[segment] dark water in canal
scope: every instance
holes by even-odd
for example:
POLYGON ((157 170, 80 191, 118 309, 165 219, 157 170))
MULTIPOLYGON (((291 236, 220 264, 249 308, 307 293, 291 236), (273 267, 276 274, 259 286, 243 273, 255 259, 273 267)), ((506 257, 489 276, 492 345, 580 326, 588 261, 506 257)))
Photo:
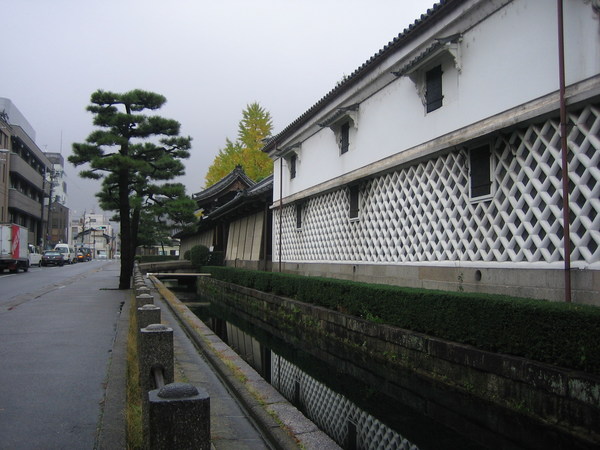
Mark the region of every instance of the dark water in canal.
POLYGON ((191 310, 285 397, 342 447, 346 449, 400 449, 404 450, 449 449, 471 450, 485 448, 452 430, 380 393, 378 386, 371 386, 340 372, 336 369, 245 321, 228 308, 210 303, 199 303, 195 296, 177 291, 178 297, 183 301, 189 301, 191 310))

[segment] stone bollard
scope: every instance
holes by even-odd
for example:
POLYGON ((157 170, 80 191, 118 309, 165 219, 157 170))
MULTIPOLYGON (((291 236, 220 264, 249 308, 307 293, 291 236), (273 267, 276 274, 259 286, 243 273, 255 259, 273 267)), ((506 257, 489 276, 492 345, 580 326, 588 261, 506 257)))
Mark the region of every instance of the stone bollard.
POLYGON ((154 323, 140 330, 139 341, 139 366, 140 386, 142 391, 146 393, 155 388, 152 373, 152 369, 158 367, 163 369, 164 384, 172 383, 174 380, 174 359, 173 336, 173 329, 158 323, 154 323))
POLYGON ((133 278, 132 283, 133 287, 135 288, 142 285, 145 285, 143 278, 137 275, 136 274, 133 278))
POLYGON ((145 285, 141 285, 143 286, 136 286, 135 290, 136 294, 136 296, 144 294, 149 294, 150 296, 150 288, 145 285))
POLYGON ((139 382, 142 393, 142 403, 143 433, 146 444, 148 443, 149 435, 148 423, 149 413, 148 392, 162 386, 155 386, 155 378, 153 373, 153 369, 162 369, 162 376, 164 385, 174 382, 174 360, 173 337, 173 330, 165 325, 155 323, 141 329, 138 338, 139 382))
POLYGON ((210 398, 207 392, 190 384, 182 383, 173 383, 149 392, 148 438, 149 448, 169 450, 175 448, 182 450, 187 449, 201 449, 206 450, 210 449, 210 398))
POLYGON ((157 324, 161 322, 161 310, 158 306, 151 304, 147 304, 137 309, 137 324, 140 331, 148 326, 152 324, 157 324))
POLYGON ((154 303, 154 299, 152 295, 150 294, 139 294, 141 295, 136 295, 136 309, 142 307, 147 304, 152 304, 154 303))

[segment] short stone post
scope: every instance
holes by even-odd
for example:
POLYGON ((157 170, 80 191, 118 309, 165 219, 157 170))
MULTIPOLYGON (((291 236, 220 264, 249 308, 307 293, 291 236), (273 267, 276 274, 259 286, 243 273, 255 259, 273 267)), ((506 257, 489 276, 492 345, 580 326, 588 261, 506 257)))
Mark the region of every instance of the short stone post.
POLYGON ((173 330, 165 325, 155 323, 141 329, 138 338, 139 380, 142 396, 143 433, 145 442, 148 443, 149 435, 149 413, 148 392, 157 388, 155 384, 155 379, 153 369, 157 369, 162 370, 162 378, 165 385, 174 382, 174 363, 173 330))
POLYGON ((137 324, 140 331, 148 326, 152 324, 157 324, 161 322, 161 310, 158 306, 151 304, 147 304, 137 309, 137 324))
POLYGON ((139 294, 141 295, 136 295, 136 309, 142 307, 147 304, 152 304, 154 303, 154 299, 152 295, 150 294, 139 294))
POLYGON ((152 373, 152 368, 162 368, 165 385, 174 381, 174 359, 173 336, 173 329, 159 323, 154 323, 140 330, 139 341, 139 360, 140 386, 143 392, 146 393, 155 388, 152 373))
POLYGON ((144 284, 140 285, 136 285, 135 292, 136 290, 136 296, 139 295, 146 294, 150 294, 150 288, 148 287, 144 284))
POLYGON ((149 436, 148 441, 150 450, 169 450, 175 448, 182 450, 191 449, 210 450, 210 397, 205 390, 186 383, 173 383, 149 392, 149 411, 148 426, 149 436))

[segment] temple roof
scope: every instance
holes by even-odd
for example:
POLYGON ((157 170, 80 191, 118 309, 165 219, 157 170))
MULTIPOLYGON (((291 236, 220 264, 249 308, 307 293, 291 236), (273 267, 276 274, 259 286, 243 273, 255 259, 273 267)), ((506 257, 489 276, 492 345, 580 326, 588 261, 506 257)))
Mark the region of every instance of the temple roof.
POLYGON ((216 183, 202 191, 192 195, 193 200, 195 200, 199 208, 204 208, 213 209, 215 204, 220 205, 235 197, 236 193, 254 185, 255 184, 245 173, 242 166, 238 165, 235 169, 216 183))

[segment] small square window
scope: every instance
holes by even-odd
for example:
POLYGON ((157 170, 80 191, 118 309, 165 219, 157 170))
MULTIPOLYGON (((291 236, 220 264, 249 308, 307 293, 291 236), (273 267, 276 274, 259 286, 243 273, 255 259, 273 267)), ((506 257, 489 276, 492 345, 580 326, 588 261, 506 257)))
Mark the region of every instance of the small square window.
POLYGON ((359 216, 359 185, 354 185, 349 187, 349 207, 350 205, 349 214, 349 219, 357 219, 359 216))
POLYGON ((492 195, 492 166, 491 153, 489 145, 485 145, 469 150, 469 169, 470 195, 471 199, 479 199, 492 195))
POLYGON ((425 73, 425 77, 426 89, 425 93, 426 109, 427 113, 431 112, 441 107, 443 98, 442 91, 442 73, 441 65, 439 65, 425 73))

